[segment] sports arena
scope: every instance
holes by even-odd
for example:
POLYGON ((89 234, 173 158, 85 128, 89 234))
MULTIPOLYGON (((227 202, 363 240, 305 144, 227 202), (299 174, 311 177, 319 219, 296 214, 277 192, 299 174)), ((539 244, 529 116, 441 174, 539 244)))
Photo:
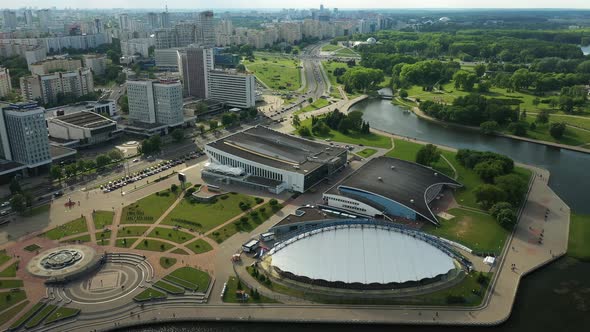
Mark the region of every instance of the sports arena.
POLYGON ((322 223, 312 230, 307 229, 275 245, 265 256, 261 265, 271 274, 280 279, 295 282, 299 285, 310 285, 323 287, 356 290, 389 290, 419 287, 433 283, 444 283, 449 282, 463 275, 461 271, 470 269, 470 263, 445 243, 432 236, 417 230, 388 222, 368 219, 343 219, 322 223))

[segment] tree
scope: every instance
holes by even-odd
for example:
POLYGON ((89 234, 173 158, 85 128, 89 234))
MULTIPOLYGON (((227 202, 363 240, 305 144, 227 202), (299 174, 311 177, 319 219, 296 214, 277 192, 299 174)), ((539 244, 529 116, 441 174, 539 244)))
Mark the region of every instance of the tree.
POLYGON ((525 136, 527 131, 527 129, 526 125, 522 122, 513 122, 508 125, 508 131, 515 135, 520 136, 525 136))
POLYGON ((517 222, 517 217, 515 213, 512 209, 503 209, 498 212, 496 219, 502 227, 509 230, 513 229, 517 222))
POLYGON ((487 211, 495 218, 497 218, 499 212, 504 209, 512 209, 512 205, 510 203, 506 202, 499 202, 495 204, 487 211))
POLYGON ((313 125, 312 130, 312 132, 317 135, 320 136, 327 136, 330 132, 330 127, 323 121, 318 121, 313 125))
POLYGON ((299 117, 296 113, 293 117, 292 122, 293 126, 296 128, 300 126, 301 124, 301 122, 299 117))
POLYGON ((60 184, 63 177, 63 172, 61 167, 57 165, 52 165, 50 171, 50 178, 53 180, 58 180, 60 184))
POLYGON ((307 99, 308 103, 311 103, 309 104, 313 103, 313 99, 314 98, 310 97, 307 99))
POLYGON ((84 163, 86 163, 86 169, 95 169, 96 167, 96 162, 93 160, 88 160, 84 163))
POLYGON ((88 166, 87 165, 86 161, 82 159, 79 159, 76 164, 77 169, 79 173, 84 172, 88 166))
POLYGON ((490 184, 482 184, 475 188, 474 192, 477 202, 479 203, 486 209, 490 208, 493 205, 498 202, 505 201, 506 197, 506 193, 500 188, 494 185, 490 184))
POLYGON ((31 207, 33 203, 33 197, 31 193, 29 192, 25 192, 21 195, 23 195, 26 207, 31 207))
POLYGON ((209 124, 210 130, 216 130, 218 127, 218 121, 216 120, 213 120, 209 121, 209 124))
POLYGON ((13 177, 10 183, 9 187, 11 194, 15 194, 21 192, 22 189, 18 178, 17 177, 13 177))
POLYGON ((102 168, 111 162, 111 158, 107 155, 103 154, 100 155, 96 157, 96 162, 97 168, 101 169, 102 168))
POLYGON ((503 174, 503 170, 502 163, 496 160, 485 160, 475 165, 474 170, 484 181, 488 183, 492 183, 494 178, 499 175, 503 174))
POLYGON ((480 124, 480 128, 483 133, 488 135, 492 134, 498 130, 499 126, 497 122, 495 121, 487 121, 480 124))
POLYGON ((474 68, 474 70, 476 74, 478 77, 482 77, 485 73, 486 72, 486 68, 485 64, 481 63, 478 63, 474 68))
POLYGON ((552 137, 556 139, 558 139, 562 138, 565 132, 566 128, 566 124, 562 122, 556 122, 550 124, 549 132, 552 137))
POLYGON ((67 177, 74 177, 77 175, 78 169, 76 165, 76 164, 71 163, 73 164, 69 164, 64 167, 65 175, 67 177))
POLYGON ((453 75, 454 85, 457 89, 461 88, 466 91, 472 91, 474 86, 478 79, 478 77, 474 74, 470 72, 463 70, 459 70, 453 75))
POLYGON ((516 174, 508 174, 504 175, 498 176, 494 179, 494 183, 506 193, 507 197, 506 196, 507 201, 511 203, 515 206, 519 205, 522 201, 527 190, 527 182, 518 175, 516 174))
POLYGON ((174 184, 171 184, 170 191, 174 193, 176 193, 178 189, 178 185, 174 184))
POLYGON ((277 200, 273 198, 274 199, 269 200, 270 207, 271 206, 273 207, 278 205, 278 201, 277 200))
POLYGON ((418 151, 416 155, 416 162, 426 166, 430 166, 438 161, 440 158, 441 153, 435 145, 432 144, 428 144, 421 147, 418 151))
POLYGON ((223 125, 227 127, 232 125, 233 123, 237 121, 236 115, 232 113, 226 113, 222 115, 222 117, 221 121, 223 125))
POLYGON ((543 110, 538 113, 537 114, 535 121, 535 122, 543 124, 545 124, 549 122, 549 113, 545 110, 543 110))
POLYGON ((249 116, 252 118, 255 118, 258 114, 258 109, 255 107, 250 107, 247 111, 249 116))
POLYGON ((127 95, 123 95, 119 100, 119 105, 121 109, 121 110, 124 114, 128 114, 129 112, 128 97, 127 95))
POLYGON ((171 133, 171 135, 174 140, 174 141, 178 142, 182 141, 185 137, 185 135, 184 130, 183 130, 179 128, 175 128, 171 133))
POLYGON ((312 135, 312 134, 308 126, 300 126, 297 131, 300 136, 305 137, 311 137, 312 135))
POLYGON ((122 160, 124 157, 123 153, 118 149, 113 149, 108 152, 108 156, 112 161, 122 160))
POLYGON ((399 95, 402 99, 406 99, 409 95, 407 91, 403 89, 399 91, 399 95))
POLYGON ((533 122, 529 124, 531 125, 529 126, 530 130, 534 131, 537 128, 535 123, 533 122))
POLYGON ((10 200, 10 202, 12 210, 20 214, 22 214, 26 209, 26 203, 25 198, 22 194, 18 193, 17 192, 10 200))

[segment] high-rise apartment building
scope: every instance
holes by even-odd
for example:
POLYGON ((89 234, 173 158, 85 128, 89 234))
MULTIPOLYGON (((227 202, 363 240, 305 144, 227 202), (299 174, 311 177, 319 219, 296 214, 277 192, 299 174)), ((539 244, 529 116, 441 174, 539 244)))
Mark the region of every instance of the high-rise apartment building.
POLYGON ((3 29, 6 30, 15 30, 17 25, 17 21, 16 12, 8 9, 4 9, 2 13, 3 21, 3 29))
POLYGON ((213 70, 208 72, 208 98, 225 104, 232 107, 247 108, 254 107, 256 100, 255 87, 256 87, 254 75, 250 74, 240 73, 233 71, 225 71, 213 70))
POLYGON ((105 55, 95 54, 87 54, 83 56, 84 62, 84 66, 89 69, 91 69, 94 74, 97 75, 102 75, 105 73, 107 60, 105 55))
POLYGON ((23 14, 25 22, 25 25, 28 27, 33 27, 33 17, 32 10, 28 9, 25 9, 23 14))
POLYGON ((119 28, 123 30, 129 30, 130 28, 130 22, 128 14, 124 13, 119 15, 119 28))
POLYGON ((52 18, 51 11, 48 9, 43 9, 36 12, 39 19, 39 25, 41 30, 44 31, 48 30, 48 29, 51 24, 52 18))
POLYGON ((160 28, 170 28, 171 25, 169 13, 166 11, 161 13, 160 14, 159 20, 160 22, 160 28))
POLYGON ((127 90, 129 106, 129 119, 138 122, 152 124, 164 124, 170 126, 181 125, 184 121, 183 109, 182 88, 181 83, 176 80, 131 80, 127 82, 127 90))
POLYGON ((196 42, 201 45, 210 47, 215 46, 216 39, 215 37, 214 14, 212 11, 206 11, 198 13, 197 18, 197 35, 196 42))
POLYGON ((7 68, 0 67, 0 97, 4 97, 8 95, 11 92, 12 88, 11 79, 9 71, 9 69, 7 68))
POLYGON ((186 49, 186 54, 181 55, 180 70, 184 83, 184 89, 185 95, 191 96, 202 99, 207 98, 207 72, 214 69, 214 58, 213 49, 190 47, 186 49))
POLYGON ((150 29, 154 29, 159 28, 159 23, 158 16, 157 14, 153 12, 149 12, 147 15, 147 24, 150 29))
POLYGON ((91 70, 87 68, 79 68, 78 70, 67 72, 57 72, 45 75, 36 75, 20 78, 20 84, 22 97, 26 100, 39 100, 44 103, 53 103, 57 101, 58 94, 71 94, 78 97, 88 94, 94 91, 94 84, 91 70))
POLYGON ((48 132, 45 120, 44 109, 33 102, 0 105, 0 154, 3 159, 18 162, 26 165, 30 167, 35 167, 50 163, 51 159, 49 148, 48 132))

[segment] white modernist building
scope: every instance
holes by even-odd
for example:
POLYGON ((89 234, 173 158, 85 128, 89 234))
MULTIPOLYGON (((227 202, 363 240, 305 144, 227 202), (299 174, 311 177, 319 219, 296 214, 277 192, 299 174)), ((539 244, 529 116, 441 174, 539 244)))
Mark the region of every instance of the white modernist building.
POLYGON ((209 71, 207 80, 208 98, 221 102, 232 107, 249 108, 255 106, 256 98, 256 87, 254 75, 227 71, 209 71))
POLYGON ((49 134, 51 137, 61 139, 59 140, 73 141, 77 142, 77 146, 86 146, 98 144, 110 140, 116 136, 117 130, 116 122, 96 113, 88 111, 82 111, 52 118, 47 121, 49 134))
POLYGON ((347 155, 346 149, 329 146, 297 137, 277 132, 262 126, 256 126, 210 143, 205 146, 205 152, 210 160, 210 165, 203 171, 203 175, 218 181, 240 183, 277 193, 287 190, 298 192, 303 192, 320 181, 329 177, 340 169, 345 166, 347 155), (225 171, 220 165, 227 166, 225 171))
POLYGON ((138 122, 148 124, 163 124, 169 126, 175 126, 184 124, 184 118, 182 94, 182 87, 180 82, 176 80, 132 80, 127 82, 127 89, 129 105, 129 119, 138 122))

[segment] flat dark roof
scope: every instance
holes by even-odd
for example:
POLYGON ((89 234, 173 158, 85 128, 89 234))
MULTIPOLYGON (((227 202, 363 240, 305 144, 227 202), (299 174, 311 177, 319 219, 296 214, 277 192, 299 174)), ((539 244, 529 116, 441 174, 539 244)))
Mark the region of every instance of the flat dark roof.
POLYGON ((56 117, 54 119, 77 126, 88 128, 95 128, 115 124, 115 122, 109 119, 90 111, 79 111, 81 112, 72 113, 56 117))
POLYGON ((436 184, 443 184, 455 187, 461 187, 462 185, 453 179, 431 168, 416 163, 389 157, 378 157, 369 161, 335 186, 325 193, 330 194, 346 196, 346 194, 340 192, 340 188, 347 187, 364 191, 370 192, 400 203, 414 210, 419 214, 433 222, 437 222, 436 216, 430 211, 425 197, 428 188, 436 184))
POLYGON ((338 157, 343 153, 346 153, 346 149, 327 145, 282 133, 272 130, 263 126, 256 126, 220 139, 208 144, 209 146, 230 154, 255 162, 273 167, 300 173, 308 173, 338 157))
POLYGON ((328 215, 320 210, 319 208, 313 207, 299 207, 294 214, 288 215, 272 227, 270 228, 292 224, 309 221, 314 221, 333 220, 338 218, 328 215))

